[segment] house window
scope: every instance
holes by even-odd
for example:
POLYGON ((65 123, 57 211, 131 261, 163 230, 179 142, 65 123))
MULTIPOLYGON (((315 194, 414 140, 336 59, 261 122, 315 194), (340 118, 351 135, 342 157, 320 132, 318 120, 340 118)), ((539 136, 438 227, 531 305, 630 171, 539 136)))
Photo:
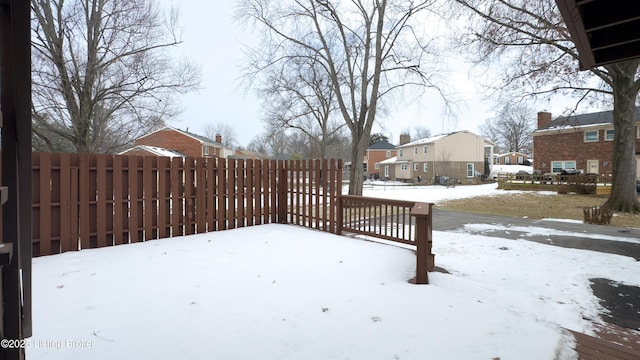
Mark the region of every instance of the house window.
POLYGON ((427 173, 428 171, 428 163, 424 163, 423 166, 423 172, 427 173))
POLYGON ((564 169, 576 169, 576 161, 553 161, 551 162, 552 168, 552 172, 554 173, 558 173, 562 171, 564 169))
POLYGON ((418 148, 416 147, 414 147, 414 155, 417 155, 418 153, 418 148))
POLYGON ((423 154, 427 154, 428 150, 428 149, 427 145, 424 145, 423 148, 423 154))
POLYGON ((500 158, 498 157, 496 157, 496 164, 500 164, 500 158))
POLYGON ((204 156, 208 156, 209 154, 209 147, 207 145, 203 145, 202 150, 203 148, 203 154, 204 156))
POLYGON ((386 157, 389 158, 391 157, 391 152, 392 151, 388 150, 386 152, 386 157))
POLYGON ((401 148, 399 151, 399 157, 403 157, 403 151, 401 148))
POLYGON ((587 142, 597 142, 598 140, 598 132, 597 130, 595 131, 585 131, 584 136, 584 141, 587 142))
POLYGON ((509 165, 510 163, 510 157, 505 157, 504 160, 504 164, 509 165))
POLYGON ((408 167, 407 168, 407 164, 401 164, 401 171, 407 171, 408 167))
POLYGON ((524 164, 524 160, 522 156, 518 156, 517 160, 520 165, 524 164))
POLYGON ((375 169, 380 169, 380 164, 379 163, 375 163, 374 166, 375 169))
POLYGON ((467 177, 470 178, 474 177, 474 164, 472 163, 467 163, 467 177))
POLYGON ((636 136, 639 140, 640 138, 640 126, 638 127, 636 127, 636 130, 637 136, 636 136))
POLYGON ((610 130, 605 130, 605 140, 608 141, 612 141, 614 140, 615 130, 613 129, 608 129, 610 130))
POLYGON ((414 165, 413 167, 413 171, 416 172, 418 171, 418 166, 419 164, 417 163, 412 164, 414 165))

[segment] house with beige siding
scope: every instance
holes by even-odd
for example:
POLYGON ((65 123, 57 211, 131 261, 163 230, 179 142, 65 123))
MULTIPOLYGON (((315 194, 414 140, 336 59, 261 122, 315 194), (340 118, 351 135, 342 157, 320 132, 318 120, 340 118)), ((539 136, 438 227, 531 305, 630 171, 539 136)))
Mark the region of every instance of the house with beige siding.
POLYGON ((480 136, 468 131, 464 130, 413 141, 397 147, 397 156, 393 164, 393 179, 407 181, 416 181, 419 176, 422 183, 433 183, 443 176, 457 179, 459 183, 470 184, 479 182, 481 175, 485 173, 485 162, 490 167, 494 144, 480 136))

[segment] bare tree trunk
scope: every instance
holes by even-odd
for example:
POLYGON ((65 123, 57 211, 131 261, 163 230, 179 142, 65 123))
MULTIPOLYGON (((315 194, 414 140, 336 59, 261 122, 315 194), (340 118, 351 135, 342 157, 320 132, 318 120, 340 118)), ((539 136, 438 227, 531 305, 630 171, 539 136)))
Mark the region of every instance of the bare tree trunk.
POLYGON ((349 191, 349 195, 362 195, 364 175, 363 164, 364 155, 368 142, 369 136, 358 136, 360 137, 353 136, 351 155, 352 162, 350 170, 349 191))
POLYGON ((636 148, 635 133, 635 119, 636 107, 635 102, 638 92, 639 83, 634 80, 639 63, 638 61, 629 61, 624 63, 606 66, 613 79, 613 90, 614 104, 613 117, 615 132, 614 136, 612 193, 605 205, 615 211, 630 212, 640 212, 640 203, 636 194, 636 163, 635 154, 636 148))

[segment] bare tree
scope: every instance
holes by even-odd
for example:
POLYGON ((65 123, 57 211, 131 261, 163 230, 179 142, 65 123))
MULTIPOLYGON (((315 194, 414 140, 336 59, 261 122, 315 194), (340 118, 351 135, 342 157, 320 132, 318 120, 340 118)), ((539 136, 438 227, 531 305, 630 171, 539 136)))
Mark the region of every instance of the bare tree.
POLYGON ((253 61, 254 67, 250 72, 252 77, 268 68, 295 59, 312 57, 326 74, 331 83, 341 115, 351 134, 351 168, 349 194, 362 194, 363 159, 377 112, 384 98, 407 85, 415 85, 421 87, 435 86, 434 79, 438 72, 428 76, 424 67, 428 48, 428 42, 421 42, 421 34, 412 23, 413 19, 424 23, 425 17, 419 18, 417 14, 424 14, 435 1, 354 0, 350 1, 304 0, 276 1, 260 0, 243 0, 238 10, 238 17, 257 28, 263 36, 259 42, 259 46, 252 51, 252 59, 260 58, 260 62, 253 61))
POLYGON ((534 122, 535 118, 535 114, 532 110, 525 106, 519 105, 513 106, 505 106, 496 118, 486 120, 481 127, 482 135, 491 141, 497 144, 500 149, 507 152, 521 152, 530 153, 532 149, 532 138, 531 134, 535 129, 534 122))
POLYGON ((206 137, 213 140, 216 140, 216 135, 220 135, 222 139, 222 143, 225 147, 232 148, 237 147, 237 138, 236 134, 235 129, 231 124, 227 123, 220 122, 213 125, 210 124, 205 126, 204 132, 206 137))
POLYGON ((176 31, 177 13, 173 12, 167 19, 152 0, 32 0, 32 44, 33 114, 34 128, 42 130, 34 134, 45 144, 60 140, 68 144, 78 152, 115 152, 135 138, 164 124, 164 120, 179 112, 173 97, 197 87, 199 81, 199 69, 194 65, 172 59, 168 52, 169 48, 180 44, 176 31))
POLYGON ((576 95, 582 101, 599 101, 606 104, 613 102, 614 136, 612 193, 605 205, 614 210, 626 212, 639 212, 640 208, 635 186, 635 104, 640 88, 640 79, 638 75, 639 59, 598 67, 586 72, 578 72, 578 52, 553 0, 521 0, 517 1, 495 0, 455 0, 472 15, 463 42, 465 53, 472 53, 477 63, 486 65, 501 64, 500 81, 495 81, 493 94, 512 99, 530 96, 549 96, 562 93, 576 95))
POLYGON ((416 140, 428 138, 432 136, 431 131, 427 127, 421 126, 415 126, 411 132, 410 131, 411 137, 411 138, 416 140))
MULTIPOLYGON (((278 66, 272 66, 264 69, 261 75, 265 77, 262 86, 258 91, 263 100, 266 111, 265 121, 270 125, 300 132, 307 137, 306 141, 320 153, 316 156, 324 159, 335 134, 345 127, 345 123, 334 117, 337 109, 335 94, 331 81, 314 54, 305 55, 280 62, 278 66)), ((259 57, 250 68, 259 67, 260 59, 259 57)), ((300 48, 300 53, 309 52, 304 48, 300 48)))

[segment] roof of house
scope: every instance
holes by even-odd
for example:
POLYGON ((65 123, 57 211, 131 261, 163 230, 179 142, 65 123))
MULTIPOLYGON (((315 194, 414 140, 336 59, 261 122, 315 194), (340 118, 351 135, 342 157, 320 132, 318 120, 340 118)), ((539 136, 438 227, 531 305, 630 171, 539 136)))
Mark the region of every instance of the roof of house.
MULTIPOLYGON (((452 133, 442 134, 438 135, 427 138, 420 139, 403 145, 398 146, 398 148, 405 147, 428 144, 433 143, 437 141, 446 137, 460 133, 468 133, 480 137, 480 136, 471 132, 467 130, 459 130, 461 131, 450 132, 452 133)), ((486 144, 496 145, 491 142, 485 139, 484 140, 486 144)))
MULTIPOLYGON (((613 111, 602 111, 598 112, 585 114, 565 116, 561 116, 553 120, 536 131, 551 129, 555 129, 571 127, 579 127, 600 125, 613 124, 613 111)), ((635 120, 640 122, 640 107, 637 107, 635 115, 635 120)))
POLYGON ((166 126, 147 134, 141 137, 142 138, 161 131, 166 130, 170 130, 178 132, 190 137, 198 141, 203 144, 212 145, 219 147, 223 147, 223 144, 220 143, 206 137, 183 130, 169 126, 166 126))
POLYGON ((389 150, 394 149, 397 147, 395 145, 391 144, 388 141, 382 140, 373 144, 368 147, 369 150, 389 150))
POLYGON ((140 151, 145 151, 158 156, 167 157, 186 157, 186 155, 176 151, 168 149, 157 147, 145 145, 138 145, 126 150, 119 153, 121 155, 131 151, 139 150, 140 151))
POLYGON ((379 164, 389 164, 396 163, 397 161, 397 156, 395 156, 379 162, 379 164))

